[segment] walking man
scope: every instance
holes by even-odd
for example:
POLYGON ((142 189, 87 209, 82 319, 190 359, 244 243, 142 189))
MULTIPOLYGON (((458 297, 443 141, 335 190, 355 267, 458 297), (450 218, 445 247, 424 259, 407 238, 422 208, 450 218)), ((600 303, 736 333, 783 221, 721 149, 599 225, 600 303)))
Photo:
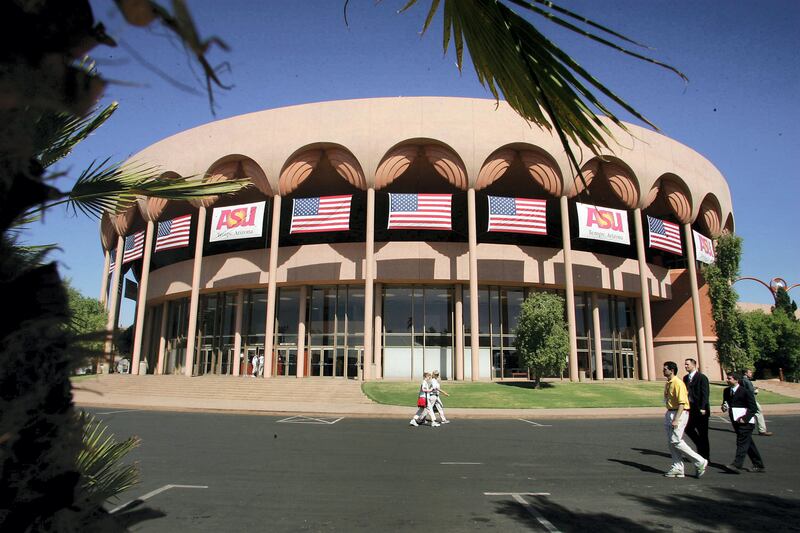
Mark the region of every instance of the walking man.
POLYGON ((754 396, 756 404, 757 410, 755 414, 758 432, 758 435, 763 436, 771 436, 774 434, 767 430, 765 419, 762 412, 760 404, 757 400, 758 388, 754 386, 752 382, 753 378, 753 373, 751 369, 746 369, 741 380, 741 384, 751 392, 754 396))
POLYGON ((736 471, 743 470, 744 456, 748 455, 752 462, 753 466, 749 471, 754 472, 764 472, 764 464, 759 452, 752 438, 752 434, 755 426, 754 419, 757 409, 754 394, 743 385, 741 375, 733 372, 728 372, 726 380, 729 386, 724 390, 722 408, 723 412, 728 412, 736 435, 736 453, 734 462, 726 466, 731 470, 736 471))
POLYGON ((696 360, 688 357, 685 361, 685 369, 687 373, 683 378, 684 383, 687 387, 689 403, 689 420, 686 427, 685 433, 694 443, 698 453, 706 460, 710 459, 710 448, 708 434, 710 411, 709 399, 710 391, 708 378, 698 370, 696 360))
POLYGON ((705 474, 708 461, 693 450, 683 439, 683 434, 689 419, 689 405, 687 388, 681 379, 677 377, 678 368, 676 363, 672 361, 666 361, 663 367, 663 374, 667 381, 664 390, 664 399, 666 408, 664 424, 668 442, 668 447, 672 457, 672 466, 664 475, 665 477, 684 478, 683 456, 689 458, 693 463, 696 469, 696 477, 699 478, 705 474))

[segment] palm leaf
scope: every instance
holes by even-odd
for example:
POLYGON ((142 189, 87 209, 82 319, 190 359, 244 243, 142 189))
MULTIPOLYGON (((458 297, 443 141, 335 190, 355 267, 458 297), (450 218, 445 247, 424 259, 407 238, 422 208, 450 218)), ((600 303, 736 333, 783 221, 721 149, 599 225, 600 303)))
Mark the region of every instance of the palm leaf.
MULTIPOLYGON (((460 71, 463 64, 463 47, 466 43, 478 80, 498 99, 503 96, 511 107, 526 120, 550 131, 554 129, 576 171, 580 174, 580 165, 570 143, 584 145, 596 154, 608 147, 608 140, 613 138, 610 131, 597 115, 602 113, 625 131, 625 125, 592 91, 597 92, 639 120, 657 129, 649 120, 584 69, 570 56, 546 38, 528 21, 499 0, 445 0, 443 12, 443 48, 446 54, 451 39, 455 43, 457 64, 460 71)), ((600 44, 635 58, 669 70, 686 80, 685 75, 673 67, 608 40, 615 39, 637 46, 643 45, 608 28, 546 0, 508 0, 507 2, 600 44), (571 19, 591 29, 585 29, 566 19, 571 19)), ((432 0, 422 31, 426 31, 440 5, 440 0, 432 0)), ((418 0, 408 0, 401 12, 416 4, 418 0)))
POLYGON ((45 210, 65 203, 74 211, 79 211, 96 218, 100 218, 104 212, 115 214, 124 212, 134 204, 138 197, 155 197, 173 200, 191 200, 238 192, 251 184, 248 179, 238 179, 216 182, 208 182, 195 176, 163 178, 161 170, 154 166, 132 163, 124 164, 116 163, 110 164, 108 158, 100 163, 93 162, 80 176, 72 189, 65 197, 54 202, 39 207, 26 215, 45 210))
POLYGON ((38 159, 43 167, 48 167, 60 159, 68 155, 77 144, 84 140, 111 117, 118 107, 118 103, 114 102, 102 109, 95 109, 87 115, 80 117, 76 117, 67 113, 42 114, 37 124, 39 130, 40 144, 43 148, 38 151, 38 159))
POLYGON ((139 470, 136 464, 120 464, 121 460, 131 451, 139 445, 140 441, 139 437, 132 437, 120 442, 116 441, 112 434, 106 435, 108 427, 92 415, 82 412, 79 416, 83 429, 82 448, 76 459, 76 466, 82 477, 82 488, 88 498, 99 504, 110 498, 115 497, 139 482, 139 470))

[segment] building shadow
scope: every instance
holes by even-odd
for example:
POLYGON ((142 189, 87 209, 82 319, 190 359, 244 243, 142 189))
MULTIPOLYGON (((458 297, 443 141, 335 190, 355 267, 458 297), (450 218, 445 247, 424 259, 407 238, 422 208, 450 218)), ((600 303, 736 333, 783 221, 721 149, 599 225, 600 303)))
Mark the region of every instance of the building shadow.
POLYGON ((166 513, 159 510, 148 507, 140 507, 142 501, 134 501, 128 506, 116 514, 112 515, 118 524, 123 527, 125 531, 130 531, 131 528, 146 521, 166 517, 166 513))
MULTIPOLYGON (((560 505, 543 498, 527 499, 538 513, 554 525, 561 532, 576 532, 597 531, 627 533, 643 533, 653 531, 655 524, 640 522, 606 513, 599 513, 583 512, 560 505)), ((511 500, 503 500, 495 503, 495 512, 512 519, 525 529, 532 531, 545 531, 546 529, 532 513, 523 505, 511 500)))

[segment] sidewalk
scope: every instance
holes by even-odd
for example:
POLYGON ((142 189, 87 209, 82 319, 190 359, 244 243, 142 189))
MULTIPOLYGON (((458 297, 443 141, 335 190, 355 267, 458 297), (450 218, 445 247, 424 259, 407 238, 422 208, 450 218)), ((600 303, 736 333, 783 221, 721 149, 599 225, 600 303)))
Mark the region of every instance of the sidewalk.
MULTIPOLYGON (((296 415, 343 416, 370 418, 410 419, 416 410, 415 406, 394 406, 375 403, 363 396, 357 400, 347 398, 340 401, 325 398, 318 400, 301 401, 293 397, 258 399, 249 398, 245 399, 183 396, 153 393, 135 394, 89 381, 81 381, 74 384, 73 397, 75 404, 80 407, 128 410, 159 410, 197 412, 227 412, 243 414, 291 416, 296 415)), ((630 418, 655 418, 663 416, 664 409, 660 407, 635 407, 631 408, 499 409, 471 408, 447 408, 448 418, 516 419, 520 418, 537 420, 598 418, 603 419, 630 418)), ((757 385, 764 389, 790 396, 800 397, 800 384, 772 383, 768 381, 757 381, 757 385)), ((766 416, 800 414, 800 403, 794 404, 772 404, 763 406, 766 416)), ((723 415, 717 406, 712 406, 712 415, 723 415)))

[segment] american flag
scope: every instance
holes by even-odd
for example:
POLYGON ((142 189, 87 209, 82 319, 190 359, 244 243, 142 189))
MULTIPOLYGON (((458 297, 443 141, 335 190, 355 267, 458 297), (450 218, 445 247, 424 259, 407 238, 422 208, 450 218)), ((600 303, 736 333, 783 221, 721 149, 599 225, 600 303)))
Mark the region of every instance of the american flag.
POLYGON ((352 195, 303 198, 293 199, 293 206, 290 233, 302 233, 336 231, 348 231, 350 227, 350 214, 352 195))
POLYGON ((116 250, 112 248, 110 255, 109 271, 109 275, 114 273, 115 268, 116 254, 116 250))
POLYGON ((451 210, 452 194, 425 194, 403 193, 390 193, 388 229, 414 229, 451 230, 451 210))
POLYGON ((144 231, 139 231, 139 232, 125 237, 122 263, 124 264, 138 259, 143 256, 144 242, 144 231))
POLYGON ((667 251, 678 255, 682 255, 682 249, 680 233, 680 229, 677 224, 647 216, 649 229, 649 247, 667 251))
POLYGON ((546 235, 546 201, 539 199, 488 196, 489 212, 487 231, 526 233, 546 235))
POLYGON ((155 252, 170 249, 184 247, 189 245, 190 237, 191 214, 188 214, 158 223, 158 228, 155 247, 155 252))

